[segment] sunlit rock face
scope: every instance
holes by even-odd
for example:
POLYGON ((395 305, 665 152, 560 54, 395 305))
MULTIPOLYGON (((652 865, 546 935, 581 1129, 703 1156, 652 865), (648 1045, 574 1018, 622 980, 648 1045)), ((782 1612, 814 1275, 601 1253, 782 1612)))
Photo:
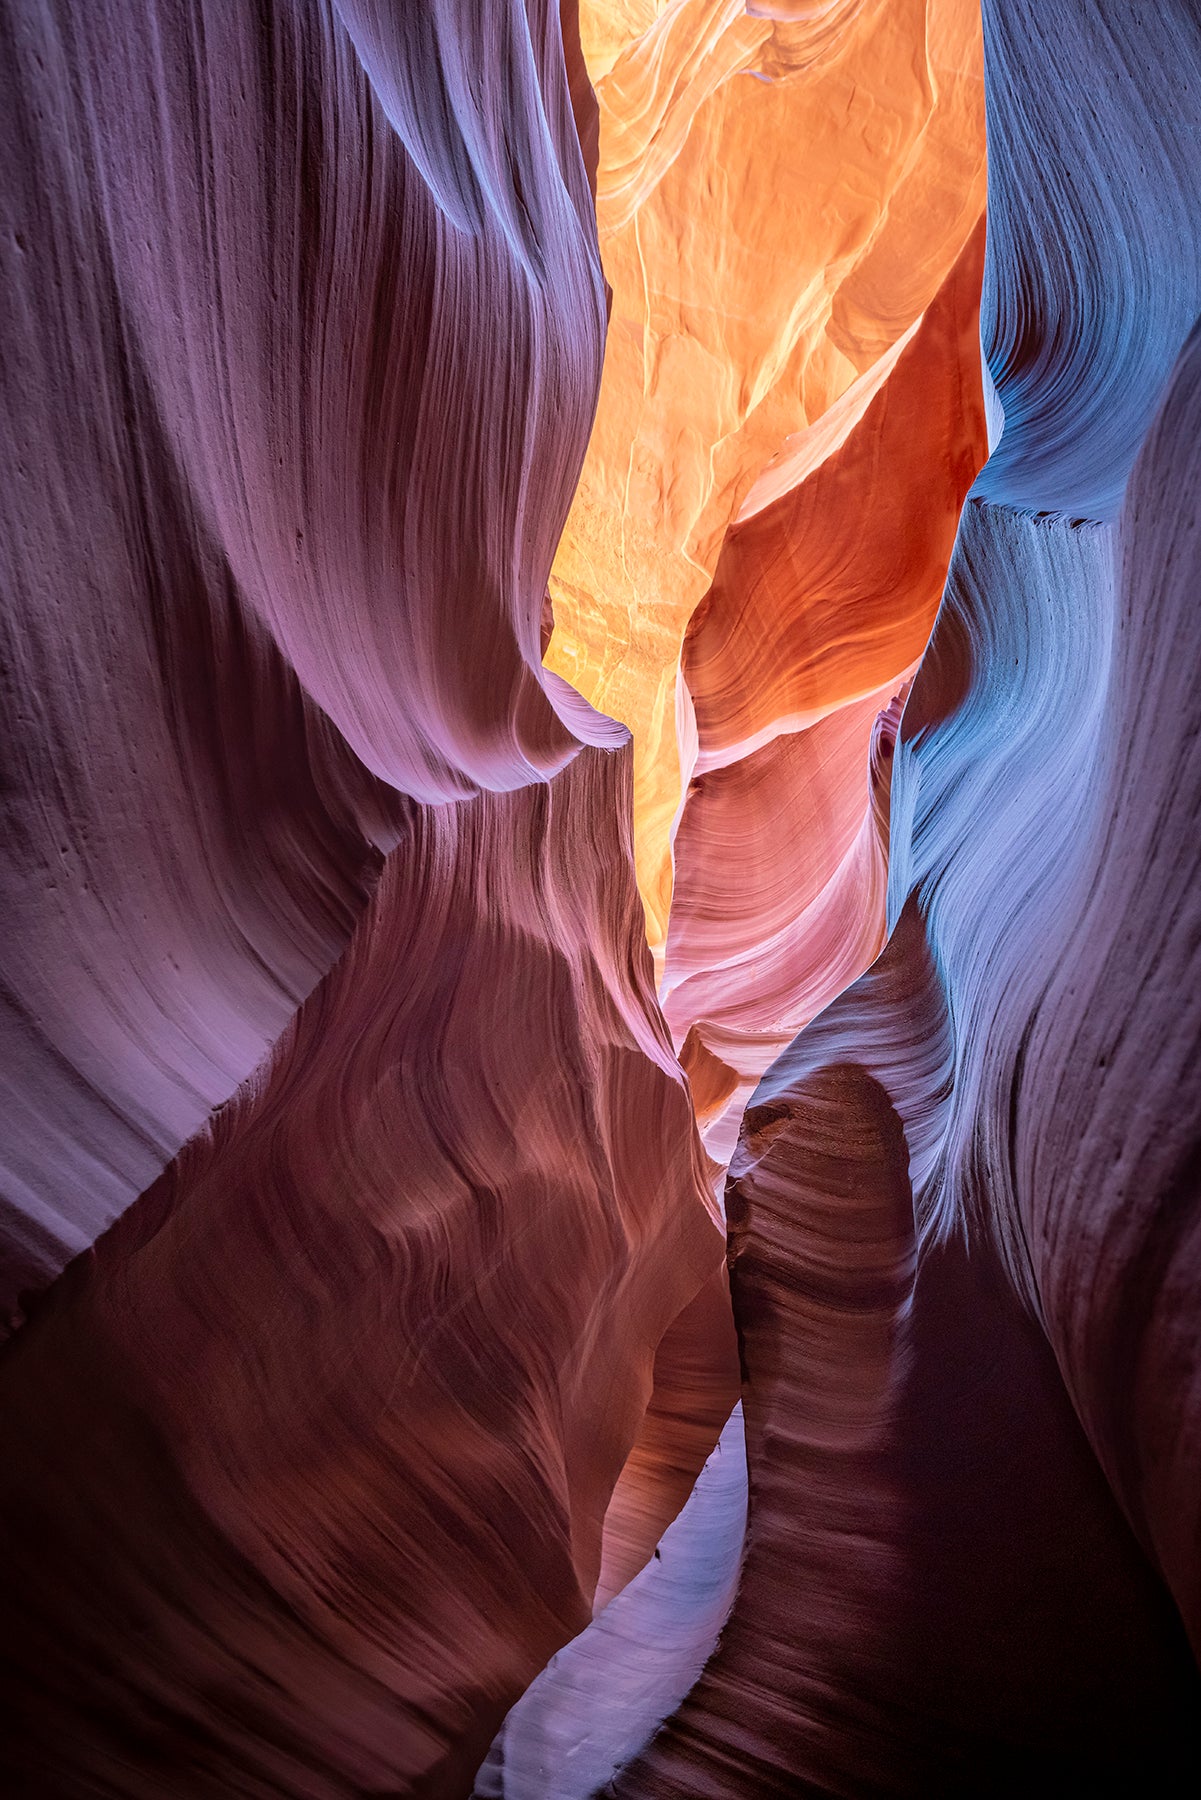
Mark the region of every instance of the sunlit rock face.
POLYGON ((4 882, 0 1417, 0 1792, 30 1799, 414 1796, 422 1800, 1195 1793, 1200 1779, 1198 1046, 1199 580, 1201 33, 1192 1, 986 0, 927 0, 593 0, 272 0, 258 7, 16 0, 0 16, 4 882))
POLYGON ((120 6, 10 8, 0 58, 4 152, 5 705, 12 769, 5 796, 6 1304, 17 1330, 0 1358, 1 1788, 12 1795, 465 1794, 506 1710, 556 1650, 644 1563, 693 1484, 738 1396, 723 1240, 685 1079, 659 1011, 633 871, 629 740, 539 663, 546 582, 596 405, 606 311, 587 162, 590 93, 553 6, 120 6))
MULTIPOLYGON (((975 229, 985 198, 979 6, 967 0, 848 0, 832 5, 743 5, 741 0, 584 0, 580 38, 601 106, 597 214, 612 310, 597 422, 550 584, 557 624, 547 660, 596 705, 633 729, 638 866, 651 942, 661 963, 672 891, 670 836, 681 798, 677 674, 685 628, 713 578, 727 529, 771 463, 780 493, 802 478, 797 444, 834 410, 827 448, 847 437, 886 378, 902 342, 937 296, 975 229)), ((895 675, 893 668, 859 686, 862 695, 895 675)))
MULTIPOLYGON (((555 630, 547 659, 635 731, 637 844, 664 1005, 711 1158, 725 1163, 754 1081, 798 1029, 867 966, 884 941, 889 775, 900 706, 935 617, 962 499, 986 455, 977 319, 983 256, 983 130, 979 22, 971 8, 826 8, 824 20, 747 18, 739 6, 583 9, 581 42, 601 100, 598 197, 602 252, 615 295, 601 403, 581 486, 552 572, 555 630), (905 68, 927 56, 940 72, 925 91, 906 81, 905 68), (789 227, 782 232, 763 181, 782 181, 789 227), (675 882, 665 881, 669 826, 675 882)), ((736 1462, 726 1445, 724 1510, 703 1482, 691 1505, 686 1566, 674 1540, 554 1663, 511 1715, 479 1780, 480 1795, 578 1800, 608 1779, 690 1688, 732 1596, 740 1542, 729 1521, 744 1502, 740 1435, 736 1462)))
POLYGON ((1195 603, 1201 565, 1195 498, 1201 478, 1201 263, 1192 175, 1201 120, 1201 34, 1192 5, 1115 9, 988 2, 985 11, 990 148, 989 246, 983 312, 1001 439, 965 507, 941 614, 900 723, 891 790, 890 938, 880 958, 772 1065, 745 1118, 727 1192, 735 1307, 743 1356, 751 1509, 741 1587, 719 1648, 689 1700, 616 1788, 629 1796, 1193 1791, 1201 1771, 1199 1520, 1201 1202, 1194 1058, 1198 1041, 1199 651, 1195 603))
POLYGON ((692 618, 685 640, 682 674, 695 724, 695 767, 674 839, 675 882, 663 985, 666 1014, 689 1065, 702 1050, 725 1071, 721 1106, 703 1117, 707 1144, 719 1161, 727 1160, 749 1090, 789 1039, 862 972, 883 944, 887 864, 887 798, 897 718, 934 620, 964 495, 988 452, 979 370, 978 309, 984 242, 981 222, 933 302, 899 347, 866 410, 834 449, 832 409, 794 445, 788 466, 768 467, 725 539, 713 586, 692 618), (781 480, 798 480, 775 498, 781 480))

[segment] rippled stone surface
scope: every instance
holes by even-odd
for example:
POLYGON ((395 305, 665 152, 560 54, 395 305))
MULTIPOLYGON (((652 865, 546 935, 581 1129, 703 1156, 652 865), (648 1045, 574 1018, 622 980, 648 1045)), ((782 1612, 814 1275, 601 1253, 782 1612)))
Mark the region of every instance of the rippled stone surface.
POLYGON ((772 1065, 747 1111, 727 1190, 751 1487, 747 1553, 733 1615, 701 1683, 616 1791, 636 1795, 1009 1793, 1051 1785, 1190 1793, 1200 1770, 1196 1479, 1201 1407, 1196 1326, 1201 1240, 1196 1094, 1198 816, 1197 453, 1201 381, 1196 211, 1185 195, 1200 123, 1201 36, 1192 7, 985 6, 991 215, 983 310, 999 442, 965 506, 939 620, 901 721, 891 785, 890 937, 879 959, 772 1065))
POLYGON ((601 108, 597 216, 612 309, 597 421, 550 583, 557 626, 547 660, 601 710, 625 722, 634 733, 637 862, 652 946, 661 962, 672 892, 670 839, 683 788, 677 734, 677 674, 685 628, 712 581, 727 530, 771 463, 787 487, 800 477, 788 464, 798 437, 837 411, 831 442, 854 425, 961 254, 982 213, 985 174, 979 9, 974 0, 849 0, 817 7, 720 0, 583 0, 580 37, 601 108))
POLYGON ((0 13, 0 571, 4 727, 0 1411, 0 1788, 15 1795, 545 1800, 1195 1792, 1200 1775, 1198 954, 1201 265, 1193 179, 1201 133, 1201 33, 1192 1, 985 0, 918 0, 508 0, 179 6, 15 0, 0 13))
POLYGON ((590 99, 576 47, 569 77, 557 9, 500 0, 485 7, 10 7, 0 61, 5 143, 5 704, 14 764, 5 796, 6 1297, 15 1333, 0 1359, 3 1779, 6 1794, 464 1794, 505 1712, 547 1660, 645 1562, 685 1498, 738 1397, 722 1230, 682 1073, 656 1002, 633 869, 629 738, 540 666, 545 584, 596 404, 605 307, 586 155, 590 99))

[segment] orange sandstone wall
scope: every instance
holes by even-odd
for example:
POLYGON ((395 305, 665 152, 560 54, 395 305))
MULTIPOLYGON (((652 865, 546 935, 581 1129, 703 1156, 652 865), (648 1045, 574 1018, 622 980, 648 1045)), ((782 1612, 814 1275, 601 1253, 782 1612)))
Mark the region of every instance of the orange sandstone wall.
POLYGON ((831 449, 855 426, 967 245, 983 208, 985 171, 979 10, 970 0, 865 0, 819 9, 764 4, 750 17, 739 0, 678 0, 673 4, 584 4, 580 39, 601 107, 597 211, 603 262, 614 295, 598 413, 583 472, 550 578, 556 626, 546 661, 634 733, 637 864, 652 946, 662 969, 672 890, 671 839, 683 778, 677 746, 678 669, 685 628, 713 578, 726 532, 769 464, 786 490, 798 437, 836 411, 831 449))

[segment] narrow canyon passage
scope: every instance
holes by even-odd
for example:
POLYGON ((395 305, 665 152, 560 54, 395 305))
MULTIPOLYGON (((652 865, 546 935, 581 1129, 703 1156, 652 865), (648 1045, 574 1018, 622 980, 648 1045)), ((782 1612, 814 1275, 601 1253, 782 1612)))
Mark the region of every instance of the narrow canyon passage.
POLYGON ((419 1797, 423 1800, 1187 1793, 1201 1781, 1201 1198, 1198 1193, 1201 352, 1201 15, 1185 0, 397 0, 3 0, 0 4, 0 682, 4 711, 0 1193, 0 1790, 21 1800, 419 1797))

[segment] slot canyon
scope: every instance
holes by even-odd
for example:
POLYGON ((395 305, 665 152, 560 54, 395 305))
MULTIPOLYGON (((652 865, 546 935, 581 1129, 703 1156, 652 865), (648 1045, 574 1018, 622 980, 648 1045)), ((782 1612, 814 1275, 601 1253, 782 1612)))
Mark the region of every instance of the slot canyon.
POLYGON ((0 868, 0 1795, 19 1800, 887 1800, 1201 1792, 1201 7, 1196 0, 0 0, 0 667, 5 765, 0 868))

